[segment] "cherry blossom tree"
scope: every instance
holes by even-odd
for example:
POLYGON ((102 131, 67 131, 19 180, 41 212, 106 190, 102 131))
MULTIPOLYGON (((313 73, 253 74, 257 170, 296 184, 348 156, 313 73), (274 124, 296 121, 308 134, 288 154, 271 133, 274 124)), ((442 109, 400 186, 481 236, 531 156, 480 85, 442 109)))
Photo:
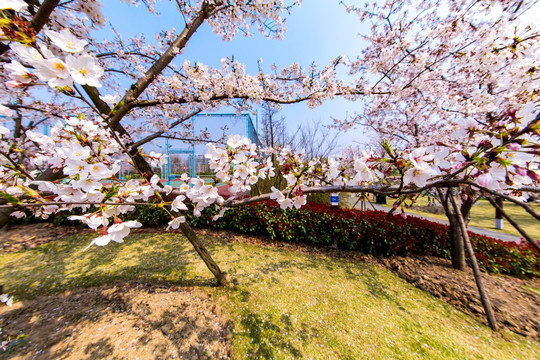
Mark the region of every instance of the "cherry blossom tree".
MULTIPOLYGON (((535 100, 539 77, 538 73, 539 33, 538 24, 529 24, 526 19, 532 13, 537 1, 497 2, 456 1, 447 3, 411 1, 387 1, 349 5, 348 10, 373 24, 372 32, 364 37, 368 45, 361 56, 351 63, 351 71, 359 76, 358 85, 385 95, 371 97, 357 116, 337 123, 347 127, 359 124, 367 127, 376 135, 375 143, 385 139, 396 146, 414 148, 447 146, 455 142, 456 137, 468 136, 467 130, 486 124, 495 125, 524 104, 535 100)), ((450 206, 448 191, 438 191, 450 224, 450 233, 453 246, 452 257, 454 268, 465 269, 465 260, 458 221, 450 206)), ((463 187, 460 192, 462 216, 466 218, 475 199, 482 194, 469 187, 463 187)), ((490 172, 487 167, 476 175, 481 179, 489 178, 490 172)), ((407 184, 413 173, 410 169, 405 175, 404 179, 407 184)), ((432 169, 420 172, 426 177, 433 176, 432 169)), ((496 146, 487 137, 484 146, 496 146)))
MULTIPOLYGON (((171 216, 168 229, 183 231, 222 286, 230 283, 181 215, 190 203, 196 216, 209 207, 218 208, 220 217, 228 208, 263 199, 274 199, 284 209, 305 205, 307 193, 345 191, 399 196, 402 204, 426 189, 468 189, 502 197, 520 205, 540 221, 540 215, 518 198, 536 189, 540 178, 538 155, 540 130, 537 101, 538 87, 536 30, 521 24, 519 15, 528 5, 509 7, 506 1, 468 1, 448 2, 446 8, 434 7, 432 2, 393 1, 349 8, 365 20, 375 23, 362 57, 348 64, 357 81, 348 85, 336 78, 335 69, 343 63, 341 56, 321 70, 314 66, 304 69, 296 64, 267 73, 247 74, 243 64, 224 58, 220 70, 188 61, 177 65, 173 60, 184 49, 202 23, 208 23, 223 40, 256 29, 271 37, 283 36, 283 18, 298 2, 270 1, 204 0, 176 1, 185 23, 181 33, 171 28, 160 31, 158 45, 146 43, 142 37, 124 40, 114 31, 114 38, 98 41, 94 31, 106 25, 99 2, 80 0, 70 2, 5 0, 0 3, 2 52, 2 99, 13 99, 0 106, 1 115, 13 119, 12 125, 0 126, 0 193, 2 197, 0 225, 10 216, 24 216, 26 211, 45 218, 56 212, 80 208, 83 213, 70 219, 84 222, 99 234, 88 246, 104 246, 112 241, 120 242, 141 223, 120 221, 120 215, 139 205, 162 206, 171 216), (218 180, 229 185, 232 196, 227 199, 220 196, 215 185, 184 175, 181 187, 163 186, 151 168, 165 161, 163 154, 143 152, 141 146, 166 132, 181 135, 183 122, 202 110, 230 105, 242 111, 257 103, 270 102, 281 105, 304 101, 313 107, 336 95, 365 102, 365 116, 378 117, 383 123, 396 114, 425 118, 420 123, 453 129, 445 135, 439 134, 431 146, 424 141, 406 146, 383 141, 384 155, 365 150, 353 157, 307 158, 302 150, 260 149, 241 136, 231 136, 224 146, 208 145, 207 159, 218 180), (287 188, 245 199, 240 197, 260 180, 275 176, 272 154, 278 160, 287 188), (117 174, 123 161, 133 165, 143 177, 121 182, 117 174), (119 87, 118 76, 129 78, 132 85, 124 92, 119 87), (37 126, 47 122, 51 126, 49 135, 37 132, 37 126), (417 6, 417 15, 409 15, 409 6, 417 6), (36 89, 50 89, 46 95, 36 89)), ((154 1, 128 1, 154 10, 154 1)), ((339 122, 343 128, 354 126, 357 120, 339 122)), ((470 256, 471 250, 460 220, 460 227, 470 256)), ((538 242, 529 240, 538 250, 538 242)))
MULTIPOLYGON (((3 56, 2 90, 12 102, 1 104, 2 115, 14 118, 13 130, 2 126, 3 153, 3 196, 13 205, 13 199, 52 191, 56 203, 64 202, 67 207, 51 204, 36 209, 35 215, 46 217, 54 211, 79 205, 86 209, 121 193, 124 200, 148 202, 152 192, 161 187, 151 168, 166 161, 162 154, 143 154, 141 146, 167 132, 169 136, 185 137, 186 128, 180 127, 185 121, 202 110, 232 105, 240 111, 249 108, 250 104, 264 101, 283 104, 305 101, 315 106, 328 97, 346 90, 342 82, 336 80, 333 71, 340 59, 319 71, 314 65, 306 70, 295 64, 280 70, 273 67, 273 73, 248 75, 243 65, 231 59, 222 59, 222 68, 216 69, 197 63, 174 64, 173 60, 185 47, 199 27, 206 22, 226 41, 241 31, 248 36, 254 27, 269 37, 281 38, 284 30, 284 17, 298 2, 229 1, 219 0, 177 2, 177 8, 184 20, 184 29, 179 33, 173 28, 160 31, 157 45, 146 43, 143 38, 133 38, 126 41, 112 28, 113 39, 98 41, 93 34, 96 29, 103 28, 106 22, 101 12, 102 3, 82 0, 64 3, 46 0, 42 2, 7 1, 0 4, 3 18, 1 35, 4 42, 0 50, 3 56), (105 189, 103 182, 106 178, 118 181, 116 176, 121 161, 126 161, 137 169, 145 180, 142 185, 129 182, 105 189), (45 123, 53 125, 50 137, 37 134, 36 127, 45 123), (126 92, 120 90, 118 76, 134 82, 126 92), (48 99, 43 94, 44 87, 51 92, 48 99), (62 125, 54 124, 54 117, 63 121, 62 125)), ((117 205, 111 213, 92 214, 84 218, 93 229, 103 225, 104 234, 92 243, 102 246, 110 241, 120 241, 136 223, 109 227, 109 217, 118 220, 117 215, 131 206, 117 205)), ((180 227, 197 249, 222 284, 228 282, 181 217, 172 215, 172 229, 180 227)), ((195 196, 190 199, 198 212, 215 201, 216 189, 196 183, 194 188, 203 192, 202 200, 195 196)), ((0 215, 0 227, 8 221, 10 215, 23 216, 15 207, 5 205, 0 215)), ((154 9, 154 1, 142 1, 151 13, 154 9)), ((247 170, 239 165, 235 172, 244 177, 247 170)), ((171 211, 186 210, 172 203, 171 211)), ((130 5, 139 5, 139 1, 130 1, 130 5)))

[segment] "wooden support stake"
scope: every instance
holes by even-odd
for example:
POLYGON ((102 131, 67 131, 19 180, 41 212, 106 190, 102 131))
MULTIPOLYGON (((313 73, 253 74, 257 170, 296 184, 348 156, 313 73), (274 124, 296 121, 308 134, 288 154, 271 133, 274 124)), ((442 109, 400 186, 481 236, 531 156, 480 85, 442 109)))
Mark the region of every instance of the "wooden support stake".
POLYGON ((467 252, 471 261, 473 271, 480 296, 482 304, 484 308, 489 325, 492 330, 497 331, 497 325, 495 316, 492 307, 490 300, 484 286, 477 260, 475 255, 469 238, 464 220, 455 201, 453 196, 450 197, 455 212, 457 216, 460 227, 467 252))
POLYGON ((219 283, 221 285, 228 288, 232 287, 232 285, 228 275, 224 272, 222 272, 216 262, 212 258, 210 254, 204 246, 197 237, 197 236, 191 227, 186 223, 180 223, 180 229, 188 239, 213 275, 215 276, 219 283))

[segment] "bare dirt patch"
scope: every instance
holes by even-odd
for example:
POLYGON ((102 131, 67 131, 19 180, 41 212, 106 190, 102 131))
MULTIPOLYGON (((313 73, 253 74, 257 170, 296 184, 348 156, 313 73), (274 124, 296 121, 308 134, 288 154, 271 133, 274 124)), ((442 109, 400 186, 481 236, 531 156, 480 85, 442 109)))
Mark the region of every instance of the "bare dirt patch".
MULTIPOLYGON (((420 257, 401 257, 383 258, 379 260, 389 269, 405 280, 419 288, 476 317, 482 322, 486 323, 485 313, 481 303, 474 277, 471 268, 464 272, 452 268, 449 260, 433 257, 424 256, 420 257)), ((540 294, 531 289, 540 289, 540 279, 522 279, 514 277, 499 275, 490 275, 483 272, 484 285, 492 303, 496 318, 499 326, 536 340, 540 342, 540 294)))
POLYGON ((34 223, 36 224, 18 225, 12 225, 9 230, 0 229, 0 254, 14 252, 23 250, 38 246, 62 237, 72 235, 78 233, 85 233, 92 232, 92 230, 87 228, 86 229, 79 226, 57 226, 51 223, 34 223))
POLYGON ((133 282, 80 290, 16 303, 12 308, 0 307, 0 321, 4 336, 9 335, 13 338, 25 333, 26 338, 9 353, 0 356, 7 359, 229 359, 232 339, 230 322, 226 320, 210 296, 194 289, 168 287, 159 285, 133 282))

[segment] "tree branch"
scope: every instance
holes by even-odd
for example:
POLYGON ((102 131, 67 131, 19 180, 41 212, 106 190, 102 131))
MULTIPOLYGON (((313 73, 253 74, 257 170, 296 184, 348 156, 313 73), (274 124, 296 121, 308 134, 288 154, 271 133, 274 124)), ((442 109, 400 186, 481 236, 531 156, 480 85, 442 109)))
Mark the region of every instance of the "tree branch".
MULTIPOLYGON (((34 30, 36 34, 40 32, 43 27, 48 21, 51 13, 56 7, 61 0, 44 0, 38 11, 34 16, 30 22, 30 25, 34 30)), ((9 46, 3 43, 0 43, 0 55, 4 54, 8 50, 10 49, 9 46)))
POLYGON ((45 0, 39 8, 38 12, 36 14, 33 18, 30 23, 37 34, 48 21, 51 13, 58 6, 59 0, 45 0))
POLYGON ((146 137, 134 143, 130 146, 135 147, 139 147, 150 141, 160 137, 166 132, 171 130, 173 128, 192 117, 202 111, 200 110, 196 110, 180 119, 175 121, 169 125, 169 130, 165 131, 160 131, 146 137))
POLYGON ((205 2, 200 11, 190 24, 184 28, 182 32, 165 52, 152 66, 126 93, 124 97, 120 100, 119 104, 123 104, 110 119, 110 123, 113 128, 117 126, 123 118, 133 107, 130 103, 134 102, 150 84, 154 81, 155 77, 161 73, 185 46, 190 38, 210 15, 212 8, 209 4, 205 2))

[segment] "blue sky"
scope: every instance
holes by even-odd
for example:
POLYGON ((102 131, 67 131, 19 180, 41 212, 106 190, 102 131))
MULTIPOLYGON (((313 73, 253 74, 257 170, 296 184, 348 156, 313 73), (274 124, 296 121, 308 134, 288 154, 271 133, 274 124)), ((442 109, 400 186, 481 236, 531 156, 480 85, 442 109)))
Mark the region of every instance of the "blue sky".
MULTIPOLYGON (((343 55, 354 58, 361 50, 361 39, 358 33, 367 31, 354 15, 346 13, 344 6, 339 4, 339 0, 305 0, 301 6, 293 11, 286 21, 288 29, 284 40, 268 39, 256 32, 253 37, 236 36, 231 42, 225 42, 213 33, 210 27, 205 24, 193 37, 183 53, 174 61, 180 63, 187 59, 213 66, 220 67, 221 58, 234 56, 235 59, 245 64, 248 72, 253 73, 257 71, 257 61, 263 58, 263 68, 269 72, 271 63, 281 66, 297 63, 306 68, 314 61, 321 67, 327 64, 336 56, 343 55)), ((103 10, 104 14, 125 38, 143 33, 150 42, 159 30, 175 28, 180 31, 183 26, 183 20, 175 8, 174 2, 164 1, 161 16, 149 15, 144 8, 129 7, 123 3, 106 1, 103 10)), ((325 123, 331 123, 331 117, 343 118, 354 113, 361 104, 339 99, 310 110, 304 103, 286 106, 279 114, 287 118, 289 131, 293 131, 301 123, 320 120, 325 123)), ((353 130, 341 136, 342 144, 347 145, 355 142, 364 142, 360 130, 353 130)))

